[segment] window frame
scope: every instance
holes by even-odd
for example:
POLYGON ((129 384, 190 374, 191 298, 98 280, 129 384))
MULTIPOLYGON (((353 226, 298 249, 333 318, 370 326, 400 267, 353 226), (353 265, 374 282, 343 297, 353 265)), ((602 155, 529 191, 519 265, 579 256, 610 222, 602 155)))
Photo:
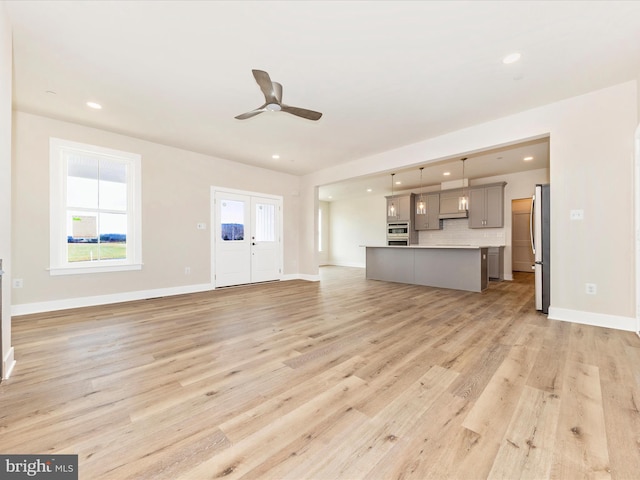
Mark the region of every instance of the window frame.
POLYGON ((99 273, 142 269, 141 200, 141 155, 128 152, 50 137, 50 262, 49 269, 50 275, 59 275, 99 273), (68 250, 67 213, 67 163, 64 152, 72 152, 111 157, 110 160, 127 164, 127 259, 94 260, 89 262, 68 262, 67 255, 68 250))

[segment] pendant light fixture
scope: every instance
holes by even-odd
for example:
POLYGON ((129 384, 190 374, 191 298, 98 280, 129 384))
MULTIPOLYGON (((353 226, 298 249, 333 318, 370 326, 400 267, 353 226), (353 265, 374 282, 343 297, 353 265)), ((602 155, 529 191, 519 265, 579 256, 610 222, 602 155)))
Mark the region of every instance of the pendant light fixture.
POLYGON ((459 211, 464 211, 468 210, 469 204, 468 196, 465 187, 465 162, 467 158, 466 157, 461 159, 462 161, 462 196, 459 197, 459 205, 458 207, 459 211))
POLYGON ((389 204, 388 211, 388 217, 395 217, 397 212, 394 202, 394 179, 395 173, 391 173, 391 203, 389 204))
POLYGON ((427 214, 426 213, 426 204, 424 200, 423 193, 423 178, 422 176, 424 167, 420 167, 420 193, 419 200, 416 205, 416 214, 421 215, 427 214))

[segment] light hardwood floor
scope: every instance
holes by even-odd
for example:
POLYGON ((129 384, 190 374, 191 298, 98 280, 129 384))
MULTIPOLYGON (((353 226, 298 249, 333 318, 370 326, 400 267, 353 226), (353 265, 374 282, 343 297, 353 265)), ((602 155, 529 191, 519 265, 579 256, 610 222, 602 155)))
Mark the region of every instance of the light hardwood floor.
POLYGON ((551 321, 533 309, 532 274, 517 274, 514 282, 492 282, 483 294, 365 280, 362 269, 323 267, 321 282, 292 281, 233 288, 204 293, 13 318, 13 339, 18 363, 11 379, 0 384, 0 453, 78 453, 80 479, 198 479, 215 478, 276 479, 517 479, 640 478, 640 339, 632 333, 551 321))

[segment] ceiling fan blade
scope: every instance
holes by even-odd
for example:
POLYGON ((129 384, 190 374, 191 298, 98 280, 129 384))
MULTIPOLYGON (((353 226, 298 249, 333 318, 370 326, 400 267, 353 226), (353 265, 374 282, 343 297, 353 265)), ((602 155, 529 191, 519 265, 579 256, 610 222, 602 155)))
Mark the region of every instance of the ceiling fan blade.
POLYGON ((304 118, 311 120, 316 120, 321 119, 322 113, 306 109, 295 107, 290 106, 282 104, 281 107, 281 111, 282 111, 304 118))
POLYGON ((241 114, 233 118, 238 119, 242 120, 250 118, 255 116, 266 111, 265 108, 261 107, 260 108, 241 114))
POLYGON ((274 93, 278 103, 280 104, 282 101, 283 88, 281 84, 277 82, 272 82, 274 93))
POLYGON ((265 97, 266 104, 279 103, 276 93, 274 89, 274 85, 270 78, 269 74, 264 71, 254 69, 252 72, 256 81, 257 82, 265 97))

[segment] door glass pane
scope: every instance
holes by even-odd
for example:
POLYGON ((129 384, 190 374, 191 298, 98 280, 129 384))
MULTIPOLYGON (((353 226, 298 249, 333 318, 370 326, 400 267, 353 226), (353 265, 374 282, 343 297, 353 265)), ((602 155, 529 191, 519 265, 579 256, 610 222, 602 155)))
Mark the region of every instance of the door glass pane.
POLYGON ((220 213, 221 235, 221 239, 225 241, 240 241, 244 240, 244 211, 245 205, 243 201, 226 200, 221 201, 220 213))
POLYGON ((264 204, 256 203, 255 220, 255 240, 258 242, 271 242, 275 241, 275 206, 271 204, 264 204))

